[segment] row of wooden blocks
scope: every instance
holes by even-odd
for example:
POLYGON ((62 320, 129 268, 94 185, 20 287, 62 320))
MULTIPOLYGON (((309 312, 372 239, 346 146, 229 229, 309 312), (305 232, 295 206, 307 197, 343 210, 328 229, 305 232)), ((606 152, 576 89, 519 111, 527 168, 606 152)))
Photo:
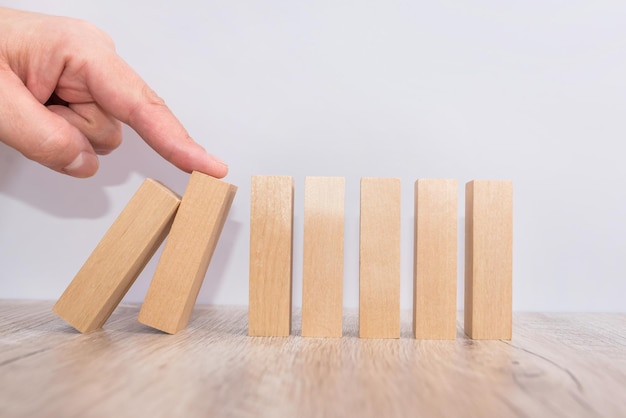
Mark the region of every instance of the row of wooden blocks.
MULTIPOLYGON (((465 206, 465 288, 464 331, 471 339, 510 339, 512 335, 512 248, 513 210, 512 181, 477 180, 466 183, 465 206)), ((458 192, 456 180, 423 179, 415 181, 414 269, 413 328, 415 337, 421 339, 456 339, 457 247, 458 192)), ((254 176, 252 180, 250 242, 249 336, 286 336, 291 335, 294 178, 286 176, 254 176)), ((364 338, 400 338, 400 263, 401 203, 400 180, 391 178, 362 178, 360 186, 359 295, 359 337, 364 338)), ((345 179, 340 177, 307 177, 305 181, 304 201, 302 337, 342 337, 345 179)))
MULTIPOLYGON (((186 327, 236 191, 237 187, 194 171, 182 199, 162 184, 149 179, 144 182, 109 229, 53 308, 55 312, 80 332, 88 332, 102 327, 161 243, 169 235, 138 318, 141 323, 172 334, 186 327)), ((466 185, 466 238, 465 331, 472 339, 506 339, 511 337, 512 221, 512 183, 507 181, 473 181, 466 185)), ((249 336, 285 336, 291 334, 293 213, 293 178, 285 176, 254 176, 252 180, 250 242, 249 336)), ((456 334, 457 182, 453 180, 418 180, 415 185, 414 329, 416 338, 454 338, 456 334)), ((359 334, 365 338, 398 338, 400 327, 400 183, 399 179, 364 178, 361 182, 359 318, 359 334)), ((302 336, 337 337, 342 336, 344 217, 345 179, 336 177, 307 177, 305 181, 302 336)))

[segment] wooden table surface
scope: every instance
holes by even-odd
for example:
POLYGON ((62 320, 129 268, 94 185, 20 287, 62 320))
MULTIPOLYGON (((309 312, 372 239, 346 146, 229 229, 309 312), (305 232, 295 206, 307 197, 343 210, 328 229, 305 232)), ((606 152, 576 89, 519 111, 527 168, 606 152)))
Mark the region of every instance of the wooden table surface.
POLYGON ((51 312, 52 302, 4 300, 0 302, 0 417, 419 417, 626 417, 626 314, 567 314, 515 313, 513 341, 471 341, 462 335, 460 323, 456 341, 427 341, 411 339, 410 311, 402 314, 402 338, 394 340, 362 340, 357 338, 357 316, 352 312, 345 314, 343 339, 316 339, 299 337, 300 315, 294 315, 294 335, 287 338, 247 338, 247 308, 196 307, 189 328, 172 337, 137 323, 138 305, 123 305, 118 308, 103 330, 85 335, 77 333, 51 312))

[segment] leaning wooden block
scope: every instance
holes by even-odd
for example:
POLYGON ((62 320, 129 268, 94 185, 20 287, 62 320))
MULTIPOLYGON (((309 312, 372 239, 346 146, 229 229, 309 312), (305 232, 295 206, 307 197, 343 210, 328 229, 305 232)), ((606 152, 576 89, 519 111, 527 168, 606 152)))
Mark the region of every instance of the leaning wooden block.
POLYGON ((139 322, 173 335, 186 327, 190 317, 207 270, 237 189, 235 186, 199 172, 193 172, 190 178, 166 243, 138 318, 139 322))
POLYGON ((151 179, 146 179, 112 225, 54 306, 52 310, 80 332, 88 332, 102 327, 166 236, 180 202, 179 196, 161 184, 151 179))
POLYGON ((414 299, 413 324, 415 339, 455 339, 456 335, 457 252, 458 189, 456 180, 436 179, 419 179, 415 184, 414 299))
POLYGON ((304 213, 304 238, 302 316, 302 337, 342 337, 342 331, 344 236, 344 219, 345 179, 341 177, 305 177, 304 213))
POLYGON ((465 253, 465 332, 471 339, 511 339, 512 335, 512 244, 513 222, 513 189, 511 181, 473 181, 466 184, 466 230, 465 253))
POLYGON ((362 178, 361 183, 360 215, 359 300, 359 338, 400 338, 400 215, 401 192, 399 179, 385 178, 362 178))
POLYGON ((292 247, 293 225, 293 178, 286 176, 253 176, 251 192, 249 295, 248 332, 250 336, 289 336, 291 331, 292 287, 292 247))

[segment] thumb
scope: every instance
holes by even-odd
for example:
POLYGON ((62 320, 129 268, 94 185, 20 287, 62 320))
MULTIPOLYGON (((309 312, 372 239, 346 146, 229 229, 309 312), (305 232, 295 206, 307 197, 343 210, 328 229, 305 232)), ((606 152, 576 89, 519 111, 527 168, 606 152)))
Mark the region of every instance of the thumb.
POLYGON ((98 159, 87 138, 75 127, 70 124, 62 117, 50 111, 35 99, 18 77, 13 72, 6 70, 0 70, 0 141, 18 150, 26 157, 56 171, 77 177, 88 177, 94 174, 98 168, 98 159))

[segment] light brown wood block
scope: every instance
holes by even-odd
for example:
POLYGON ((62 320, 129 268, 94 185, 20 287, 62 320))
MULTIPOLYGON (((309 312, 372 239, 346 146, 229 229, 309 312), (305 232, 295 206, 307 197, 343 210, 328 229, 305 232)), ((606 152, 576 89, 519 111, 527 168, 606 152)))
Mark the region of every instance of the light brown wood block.
POLYGON ((291 332, 292 297, 292 248, 293 226, 293 199, 294 187, 293 178, 288 176, 252 176, 251 193, 250 244, 248 335, 252 336, 288 336, 291 332))
POLYGON ((139 322, 173 335, 187 326, 200 289, 238 187, 199 172, 192 172, 176 216, 156 269, 138 318, 139 322))
POLYGON ((344 219, 345 179, 341 177, 305 177, 304 213, 304 238, 302 316, 302 337, 342 337, 342 329, 344 244, 344 219))
POLYGON ((414 293, 413 326, 415 338, 422 339, 456 339, 457 251, 458 188, 457 181, 448 179, 420 179, 415 182, 415 220, 414 243, 414 293))
POLYGON ((513 187, 511 181, 476 180, 466 184, 466 220, 465 255, 465 289, 464 326, 465 332, 471 339, 512 339, 512 252, 513 216, 513 187))
POLYGON ((401 196, 400 180, 391 178, 361 178, 360 212, 359 300, 359 338, 400 338, 400 219, 401 196))
POLYGON ((124 296, 168 233, 173 219, 180 202, 179 196, 160 183, 150 179, 146 179, 105 234, 53 308, 54 312, 79 331, 85 333, 102 327, 124 296))

